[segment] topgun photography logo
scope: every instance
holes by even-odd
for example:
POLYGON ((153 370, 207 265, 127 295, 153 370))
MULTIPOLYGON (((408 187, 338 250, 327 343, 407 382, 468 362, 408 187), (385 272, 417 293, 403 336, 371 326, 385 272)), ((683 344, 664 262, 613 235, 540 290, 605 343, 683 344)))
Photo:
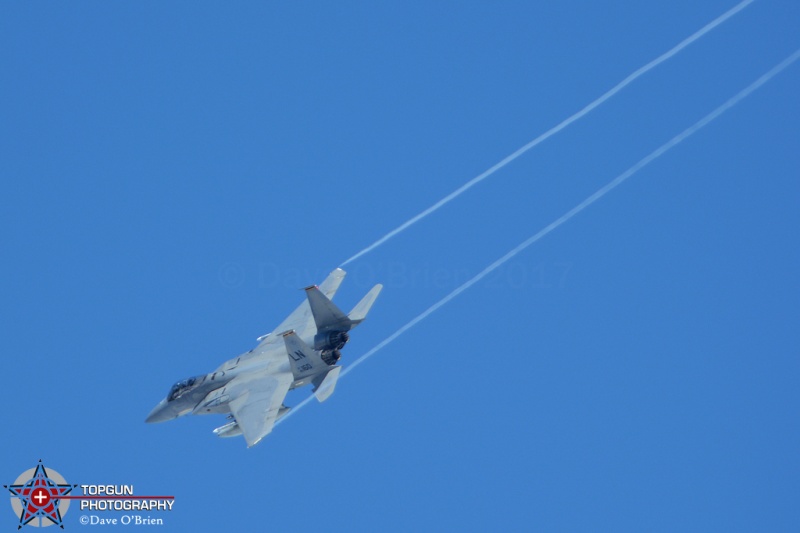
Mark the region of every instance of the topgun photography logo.
MULTIPOLYGON (((15 514, 19 517, 18 530, 27 525, 35 527, 45 527, 56 525, 64 529, 63 519, 69 509, 71 500, 80 500, 80 510, 98 513, 111 511, 136 512, 171 511, 174 503, 174 496, 144 496, 134 495, 133 485, 78 485, 68 484, 60 474, 51 468, 45 468, 40 459, 37 466, 26 471, 19 475, 13 484, 4 486, 11 494, 11 505, 15 514), (71 493, 80 486, 81 494, 71 493)), ((163 525, 164 519, 136 514, 128 514, 104 518, 97 514, 87 515, 80 515, 78 522, 82 525, 163 525)))
POLYGON ((27 524, 36 527, 45 527, 58 524, 63 530, 63 518, 70 506, 70 500, 63 497, 69 494, 78 485, 70 485, 59 473, 52 469, 46 469, 40 460, 37 466, 22 473, 12 485, 4 485, 12 494, 11 503, 12 507, 19 520, 18 530, 27 524))

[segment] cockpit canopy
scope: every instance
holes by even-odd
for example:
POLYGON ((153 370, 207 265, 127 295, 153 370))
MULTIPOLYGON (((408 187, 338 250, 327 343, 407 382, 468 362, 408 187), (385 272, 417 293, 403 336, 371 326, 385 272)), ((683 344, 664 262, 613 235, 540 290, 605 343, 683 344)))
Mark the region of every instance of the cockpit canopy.
POLYGON ((180 397, 199 385, 204 381, 206 376, 202 375, 203 376, 196 376, 185 379, 174 384, 171 388, 167 397, 168 402, 172 401, 180 397))

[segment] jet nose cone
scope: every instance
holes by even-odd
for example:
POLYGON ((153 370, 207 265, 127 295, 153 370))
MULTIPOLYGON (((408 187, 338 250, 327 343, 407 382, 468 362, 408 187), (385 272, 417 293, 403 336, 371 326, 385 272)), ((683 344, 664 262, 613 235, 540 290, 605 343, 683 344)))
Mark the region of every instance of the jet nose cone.
POLYGON ((165 421, 174 418, 171 414, 167 407, 167 402, 163 399, 150 413, 147 417, 145 421, 147 423, 156 423, 165 421))

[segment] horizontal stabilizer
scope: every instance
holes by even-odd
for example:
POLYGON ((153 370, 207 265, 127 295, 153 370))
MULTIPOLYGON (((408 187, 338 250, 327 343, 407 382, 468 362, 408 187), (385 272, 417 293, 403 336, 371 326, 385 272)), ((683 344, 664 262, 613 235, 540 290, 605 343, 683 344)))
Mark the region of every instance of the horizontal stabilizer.
POLYGON ((327 297, 316 286, 312 286, 305 289, 307 297, 316 326, 319 332, 330 330, 350 330, 350 319, 327 297))
POLYGON ((346 275, 345 271, 340 268, 336 268, 319 286, 320 291, 329 298, 332 298, 346 275))
POLYGON ((314 378, 313 382, 314 386, 313 393, 319 402, 324 402, 333 393, 342 367, 338 366, 332 366, 329 371, 314 378))
POLYGON ((376 299, 381 291, 383 287, 381 284, 377 284, 371 289, 353 309, 348 316, 351 322, 352 326, 354 326, 362 322, 366 317, 376 299))

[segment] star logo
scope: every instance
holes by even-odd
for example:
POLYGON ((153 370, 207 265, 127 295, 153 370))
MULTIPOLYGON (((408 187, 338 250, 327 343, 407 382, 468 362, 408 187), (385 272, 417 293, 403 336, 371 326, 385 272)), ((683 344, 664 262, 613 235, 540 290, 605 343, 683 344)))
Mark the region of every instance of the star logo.
POLYGON ((44 527, 55 525, 64 528, 62 518, 69 506, 69 500, 60 500, 78 486, 67 484, 64 478, 54 470, 47 470, 40 460, 37 466, 21 474, 13 485, 4 485, 12 495, 11 501, 15 514, 19 515, 19 529, 26 525, 37 527, 44 527))

